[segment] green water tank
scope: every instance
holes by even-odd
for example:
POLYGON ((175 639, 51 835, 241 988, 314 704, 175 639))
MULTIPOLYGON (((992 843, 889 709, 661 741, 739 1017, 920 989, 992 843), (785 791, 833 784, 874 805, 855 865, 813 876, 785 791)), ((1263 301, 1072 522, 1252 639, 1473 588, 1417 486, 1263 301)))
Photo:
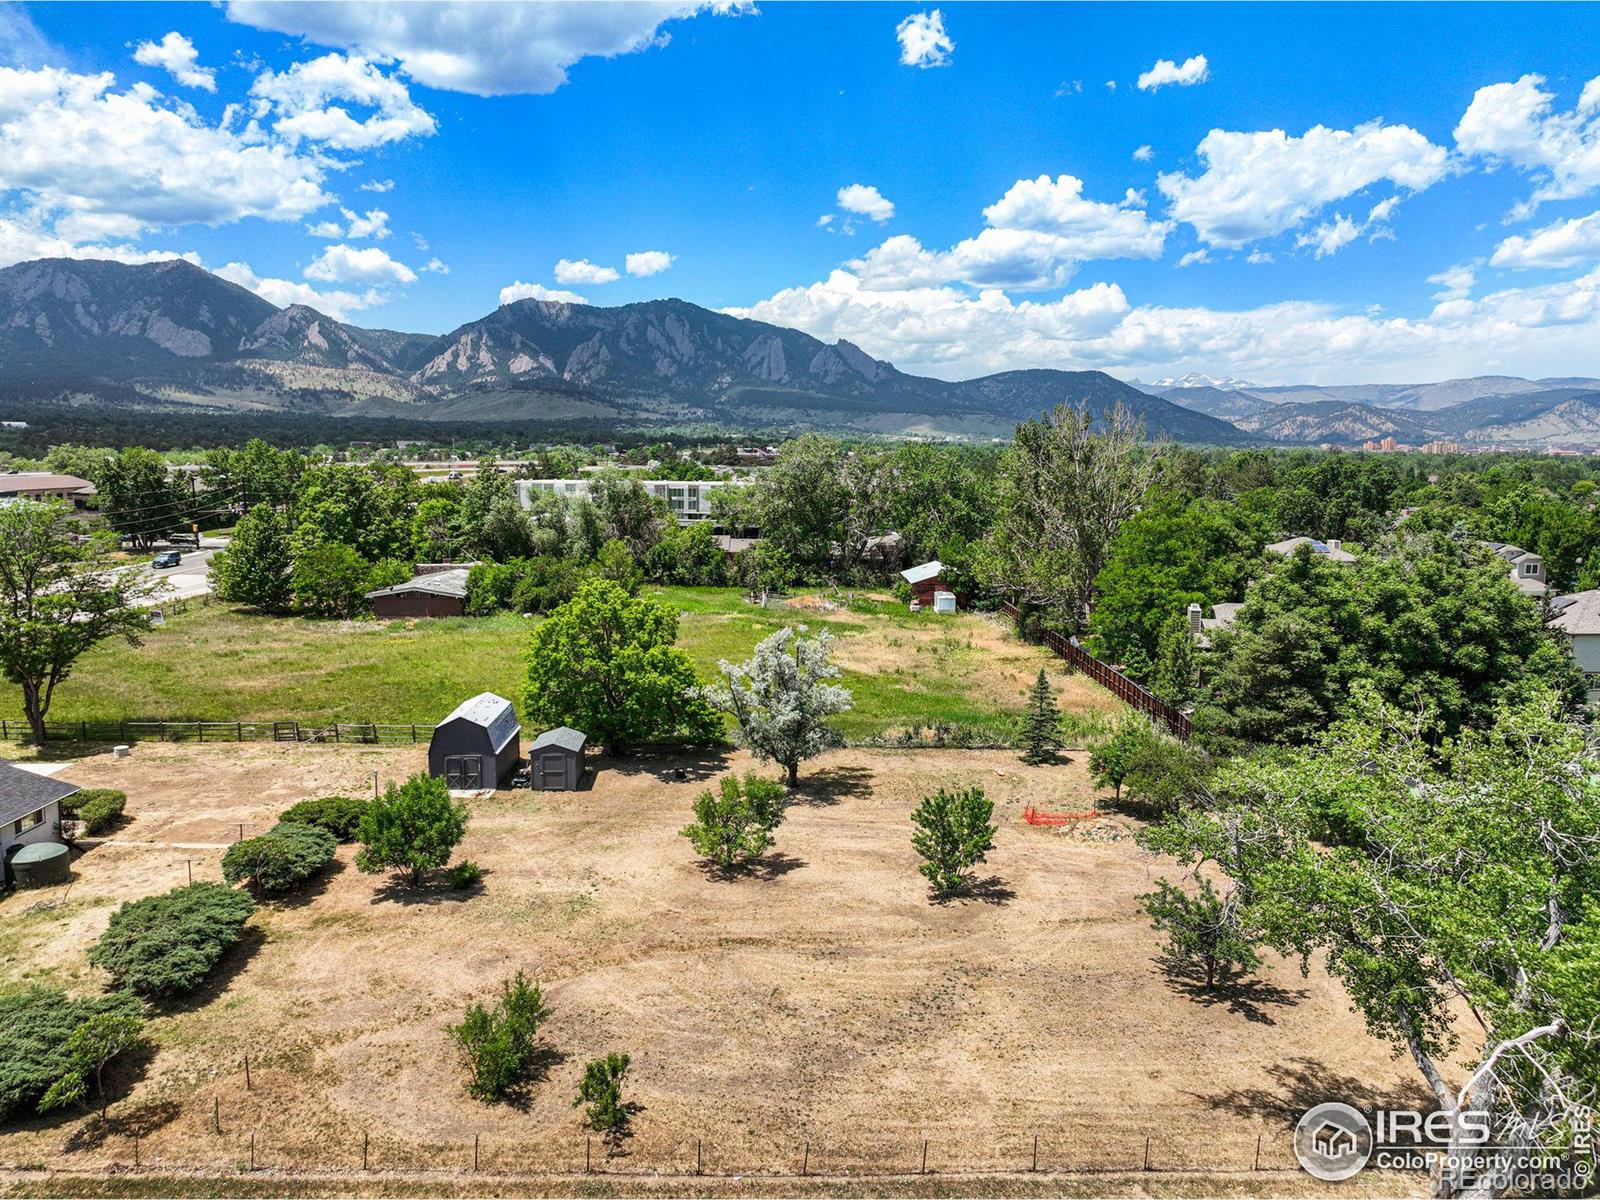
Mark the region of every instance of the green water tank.
POLYGON ((9 871, 16 886, 20 888, 51 886, 66 883, 71 879, 69 846, 59 843, 39 842, 25 845, 15 850, 9 858, 9 871))

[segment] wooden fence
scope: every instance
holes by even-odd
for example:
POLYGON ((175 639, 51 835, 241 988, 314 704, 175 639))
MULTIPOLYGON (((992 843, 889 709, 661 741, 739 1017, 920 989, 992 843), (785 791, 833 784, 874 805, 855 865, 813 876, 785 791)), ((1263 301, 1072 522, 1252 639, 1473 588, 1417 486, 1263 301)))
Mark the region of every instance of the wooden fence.
MULTIPOLYGON (((350 723, 312 724, 296 720, 262 721, 141 720, 87 721, 46 721, 45 728, 46 740, 121 743, 149 740, 176 742, 223 743, 259 741, 397 745, 425 743, 431 739, 433 725, 382 723, 350 723)), ((24 721, 0 719, 0 741, 31 741, 31 727, 24 721)))
MULTIPOLYGON (((1071 665, 1133 707, 1162 723, 1172 735, 1187 742, 1193 732, 1189 717, 1113 667, 1083 649, 1076 639, 1064 637, 1047 629, 1041 633, 1041 641, 1071 665)), ((1024 614, 1009 601, 1001 603, 1000 609, 1017 624, 1020 632, 1024 614)))

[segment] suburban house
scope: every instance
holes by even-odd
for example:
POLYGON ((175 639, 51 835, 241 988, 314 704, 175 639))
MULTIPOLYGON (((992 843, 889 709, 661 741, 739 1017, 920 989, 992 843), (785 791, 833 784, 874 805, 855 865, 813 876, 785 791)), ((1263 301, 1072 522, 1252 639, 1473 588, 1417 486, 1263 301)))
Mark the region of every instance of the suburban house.
POLYGON ((1338 539, 1330 539, 1323 541, 1304 536, 1300 536, 1269 544, 1264 548, 1267 552, 1286 558, 1292 556, 1301 545, 1309 546, 1313 554, 1327 558, 1331 561, 1346 563, 1356 562, 1355 556, 1342 549, 1342 542, 1338 539))
POLYGON ((61 843, 61 801, 81 790, 67 781, 25 770, 0 758, 0 857, 8 862, 15 851, 26 845, 41 843, 61 843))
POLYGON ((57 500, 69 502, 82 509, 96 490, 90 481, 73 476, 48 472, 8 471, 0 474, 0 500, 21 499, 41 501, 57 500))
POLYGON ((1198 645, 1205 646, 1210 645, 1210 634, 1215 631, 1227 628, 1233 624, 1239 611, 1243 606, 1243 602, 1222 602, 1212 605, 1213 616, 1208 618, 1203 616, 1204 608, 1198 603, 1191 603, 1187 609, 1188 629, 1191 637, 1198 645))
POLYGON ((1566 637, 1578 666, 1588 675, 1590 704, 1600 703, 1600 589, 1592 589, 1554 598, 1550 604, 1556 613, 1549 626, 1566 637))
POLYGON ((430 741, 428 757, 430 775, 444 778, 451 790, 476 790, 496 787, 514 771, 520 756, 520 725, 510 701, 492 693, 484 692, 464 702, 436 726, 430 741))
POLYGON ((374 614, 381 618, 465 616, 469 567, 457 566, 420 574, 405 582, 369 592, 365 595, 372 602, 374 614))
POLYGON ((1547 594, 1548 588, 1543 557, 1510 544, 1489 541, 1482 543, 1510 565, 1510 577, 1521 592, 1535 596, 1547 594))
MULTIPOLYGON (((665 502, 681 525, 710 518, 712 514, 710 500, 713 493, 720 488, 746 486, 749 481, 740 477, 712 480, 692 481, 640 480, 640 484, 652 496, 665 502)), ((532 507, 532 498, 535 492, 547 492, 573 499, 589 497, 592 479, 535 479, 515 481, 519 503, 525 509, 532 507)))

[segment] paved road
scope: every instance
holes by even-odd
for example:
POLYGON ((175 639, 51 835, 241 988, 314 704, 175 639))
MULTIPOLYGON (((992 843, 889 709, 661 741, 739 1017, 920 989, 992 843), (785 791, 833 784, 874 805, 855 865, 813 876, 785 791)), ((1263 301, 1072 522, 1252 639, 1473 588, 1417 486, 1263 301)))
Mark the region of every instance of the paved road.
POLYGON ((160 580, 160 585, 155 593, 144 602, 143 607, 160 607, 176 600, 193 598, 207 595, 212 591, 208 568, 212 555, 227 544, 227 538, 202 538, 200 550, 180 549, 182 559, 177 567, 162 569, 153 568, 149 561, 124 568, 160 580))

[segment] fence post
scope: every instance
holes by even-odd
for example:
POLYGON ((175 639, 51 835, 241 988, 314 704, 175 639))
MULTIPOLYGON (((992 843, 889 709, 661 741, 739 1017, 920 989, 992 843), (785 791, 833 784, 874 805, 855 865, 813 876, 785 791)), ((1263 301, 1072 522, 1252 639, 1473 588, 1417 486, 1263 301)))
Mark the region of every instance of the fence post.
POLYGON ((220 1099, 214 1096, 213 1109, 213 1120, 214 1130, 217 1134, 221 1134, 220 1123, 220 1099))
POLYGON ((242 722, 236 721, 236 741, 241 742, 243 741, 242 732, 242 722))
POLYGON ((809 1151, 809 1140, 807 1139, 804 1146, 801 1173, 802 1178, 808 1174, 809 1151))
POLYGON ((1255 1156, 1252 1171, 1260 1171, 1260 1156, 1262 1135, 1258 1133, 1255 1149, 1255 1156))
POLYGON ((365 1130, 363 1134, 362 1159, 362 1171, 368 1170, 369 1154, 369 1135, 365 1130))
POLYGON ((248 1053, 245 1053, 243 1057, 244 1073, 247 1092, 251 1090, 252 1086, 249 1058, 248 1053))
POLYGON ((592 1137, 586 1134, 585 1147, 585 1163, 584 1174, 591 1173, 591 1153, 592 1137))
POLYGON ((480 1165, 480 1135, 475 1132, 474 1139, 474 1161, 473 1168, 474 1172, 478 1172, 480 1165))
POLYGON ((80 721, 80 740, 86 742, 89 740, 88 735, 87 720, 80 721))
POLYGON ((1151 1138, 1147 1134, 1144 1153, 1143 1171, 1147 1172, 1151 1170, 1150 1159, 1150 1150, 1151 1138))
POLYGON ((204 744, 204 726, 202 721, 196 721, 197 739, 200 744, 204 744))
POLYGON ((1032 1160, 1031 1171, 1037 1172, 1038 1168, 1038 1136, 1036 1133, 1033 1137, 1032 1160))
POLYGON ((697 1177, 702 1174, 702 1140, 697 1136, 696 1143, 696 1158, 695 1173, 697 1177))
POLYGON ((253 1172, 256 1168, 256 1133, 252 1131, 250 1137, 250 1170, 253 1172))
POLYGON ((136 1132, 133 1136, 134 1164, 135 1169, 139 1169, 141 1165, 140 1158, 140 1135, 136 1132))
POLYGON ((922 1144, 922 1151, 920 1173, 927 1174, 927 1161, 928 1139, 924 1138, 922 1144))

